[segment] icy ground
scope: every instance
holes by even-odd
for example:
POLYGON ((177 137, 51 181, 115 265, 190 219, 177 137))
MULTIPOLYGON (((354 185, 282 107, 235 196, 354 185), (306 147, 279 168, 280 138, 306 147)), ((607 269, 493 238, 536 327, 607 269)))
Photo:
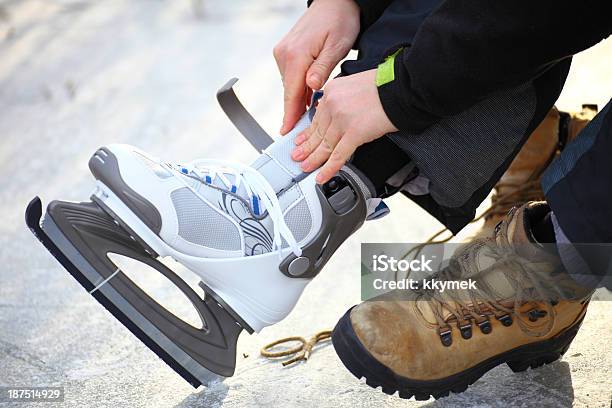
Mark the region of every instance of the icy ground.
MULTIPOLYGON (((420 242, 440 227, 434 220, 402 197, 389 200, 392 216, 366 226, 339 251, 320 276, 308 288, 290 318, 258 335, 240 337, 236 375, 207 389, 194 390, 118 323, 75 282, 26 229, 22 215, 29 199, 39 194, 45 203, 53 199, 86 200, 93 184, 86 164, 90 155, 99 145, 124 141, 171 160, 182 161, 198 157, 218 157, 250 161, 257 155, 240 137, 215 103, 215 90, 231 77, 239 77, 238 91, 243 101, 272 135, 280 127, 282 90, 271 53, 272 46, 301 14, 306 0, 258 1, 57 1, 7 0, 0 3, 0 262, 0 386, 62 385, 66 391, 65 407, 243 407, 247 406, 314 407, 464 407, 507 407, 610 406, 611 351, 610 304, 593 303, 581 331, 563 360, 535 371, 513 374, 505 365, 490 372, 466 392, 435 402, 404 401, 363 385, 343 367, 329 344, 319 347, 309 362, 287 368, 259 357, 258 348, 275 338, 292 335, 308 336, 323 328, 331 328, 347 308, 359 301, 359 242, 420 242)), ((560 107, 576 109, 582 101, 603 104, 612 93, 612 45, 611 40, 578 58, 560 107)), ((152 287, 180 311, 186 307, 152 275, 147 278, 152 287)))

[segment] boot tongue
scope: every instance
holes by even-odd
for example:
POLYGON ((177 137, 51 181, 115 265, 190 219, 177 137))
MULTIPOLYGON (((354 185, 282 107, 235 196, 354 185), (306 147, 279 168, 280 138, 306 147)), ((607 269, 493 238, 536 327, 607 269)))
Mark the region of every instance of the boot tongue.
POLYGON ((526 213, 527 205, 525 205, 516 210, 505 227, 500 229, 494 236, 499 245, 505 236, 510 245, 514 246, 518 253, 523 256, 528 257, 536 255, 539 249, 537 249, 530 230, 530 223, 526 213))
POLYGON ((299 178, 304 174, 300 167, 300 163, 295 161, 291 157, 291 153, 295 147, 295 140, 296 136, 310 125, 312 116, 314 115, 314 109, 312 108, 306 112, 291 131, 286 135, 279 138, 264 151, 264 152, 250 165, 266 178, 277 194, 291 184, 294 179, 299 178))
MULTIPOLYGON (((514 298, 515 290, 510 279, 508 277, 507 267, 494 267, 494 263, 499 262, 500 253, 495 249, 499 248, 503 251, 512 251, 522 257, 528 258, 536 254, 537 250, 534 245, 529 239, 527 227, 526 206, 523 206, 512 213, 508 215, 506 220, 501 223, 495 232, 491 246, 483 246, 478 250, 473 258, 473 264, 472 268, 462 268, 465 270, 471 270, 471 275, 476 275, 479 282, 481 285, 486 286, 486 291, 499 300, 514 298), (477 275, 480 270, 491 268, 489 272, 477 275)), ((469 262, 469 259, 464 261, 462 262, 469 262)))
MULTIPOLYGON (((532 234, 529 212, 534 210, 543 211, 542 204, 534 203, 529 203, 522 206, 509 215, 507 219, 503 221, 495 233, 494 238, 497 247, 504 251, 509 251, 511 256, 515 255, 522 258, 521 262, 527 262, 531 268, 545 272, 553 270, 558 261, 557 257, 545 251, 542 246, 535 241, 532 234)), ((496 298, 500 300, 514 298, 515 290, 509 278, 508 267, 502 266, 492 269, 489 273, 479 276, 481 280, 489 287, 496 298)), ((492 248, 485 246, 476 257, 476 270, 490 267, 499 259, 499 254, 494 254, 492 248)), ((526 280, 523 284, 530 284, 526 280)))
POLYGON ((487 239, 488 245, 475 244, 464 247, 454 258, 460 263, 463 279, 471 278, 476 280, 476 286, 497 300, 514 299, 515 291, 508 269, 510 266, 501 265, 493 266, 500 261, 501 251, 513 252, 518 256, 529 260, 535 263, 540 262, 552 262, 551 257, 532 239, 527 215, 528 205, 524 205, 513 212, 498 226, 493 237, 487 239), (490 269, 485 273, 481 273, 484 269, 490 269))
POLYGON ((496 239, 499 245, 501 237, 500 233, 505 233, 508 241, 518 255, 533 262, 541 262, 558 263, 558 257, 556 254, 546 250, 542 244, 538 243, 533 234, 532 229, 532 218, 536 218, 541 219, 550 211, 548 206, 543 203, 532 202, 522 206, 515 211, 503 232, 501 227, 496 235, 496 239))

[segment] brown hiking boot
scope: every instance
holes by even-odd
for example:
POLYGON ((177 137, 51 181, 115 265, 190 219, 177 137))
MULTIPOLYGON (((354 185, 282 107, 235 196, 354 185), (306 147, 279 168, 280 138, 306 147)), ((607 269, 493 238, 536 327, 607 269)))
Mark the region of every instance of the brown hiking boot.
POLYGON ((417 400, 447 396, 450 391, 460 393, 495 366, 505 363, 516 372, 550 363, 560 358, 569 347, 585 315, 591 291, 580 288, 563 269, 555 252, 535 242, 531 233, 530 223, 541 219, 550 211, 546 203, 529 203, 517 209, 512 209, 489 237, 476 239, 460 248, 447 266, 432 276, 442 281, 473 279, 477 289, 440 291, 428 289, 393 291, 353 307, 340 320, 333 331, 332 341, 338 355, 346 367, 358 378, 365 377, 368 385, 375 387, 381 386, 384 393, 393 394, 398 390, 400 398, 409 398, 414 395, 417 400))
POLYGON ((545 118, 529 137, 527 141, 504 174, 495 186, 491 206, 484 215, 485 223, 476 235, 488 235, 497 224, 513 206, 519 206, 529 201, 540 201, 545 199, 540 184, 543 172, 564 147, 568 143, 573 140, 597 113, 597 105, 584 104, 580 113, 559 112, 554 106, 549 112, 545 118))

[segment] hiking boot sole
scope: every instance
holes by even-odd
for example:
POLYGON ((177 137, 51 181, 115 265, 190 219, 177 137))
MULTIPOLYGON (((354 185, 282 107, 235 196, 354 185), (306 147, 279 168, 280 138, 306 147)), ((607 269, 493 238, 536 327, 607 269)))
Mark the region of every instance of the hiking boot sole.
POLYGON ((360 341, 353 329, 350 319, 351 308, 339 321, 332 332, 332 343, 341 361, 352 374, 359 379, 365 377, 367 385, 373 388, 381 387, 385 394, 392 395, 398 392, 400 398, 408 399, 414 396, 416 400, 428 400, 431 396, 436 399, 448 396, 450 392, 459 393, 464 391, 487 372, 500 364, 506 363, 514 372, 523 371, 530 367, 535 368, 551 363, 557 360, 566 352, 575 336, 583 320, 584 316, 576 323, 554 337, 547 340, 521 346, 490 358, 468 369, 445 378, 427 381, 410 379, 396 374, 373 357, 360 341))

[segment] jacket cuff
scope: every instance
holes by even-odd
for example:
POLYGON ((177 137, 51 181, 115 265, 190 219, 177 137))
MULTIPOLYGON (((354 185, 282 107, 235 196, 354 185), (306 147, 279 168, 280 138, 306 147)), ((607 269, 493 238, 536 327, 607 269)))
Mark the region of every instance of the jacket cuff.
POLYGON ((391 2, 390 0, 354 0, 359 7, 360 13, 361 32, 373 24, 383 14, 384 10, 388 7, 391 2))
MULTIPOLYGON (((354 0, 358 6, 360 10, 360 14, 361 32, 371 25, 383 14, 384 10, 388 7, 392 0, 354 0)), ((307 7, 310 7, 314 0, 307 0, 307 7)))
POLYGON ((389 119, 398 130, 414 133, 419 133, 438 121, 439 117, 423 110, 414 105, 413 101, 415 97, 412 90, 410 76, 406 71, 403 64, 404 54, 408 51, 404 49, 400 49, 387 57, 377 68, 376 84, 378 88, 379 97, 384 111, 389 119))

